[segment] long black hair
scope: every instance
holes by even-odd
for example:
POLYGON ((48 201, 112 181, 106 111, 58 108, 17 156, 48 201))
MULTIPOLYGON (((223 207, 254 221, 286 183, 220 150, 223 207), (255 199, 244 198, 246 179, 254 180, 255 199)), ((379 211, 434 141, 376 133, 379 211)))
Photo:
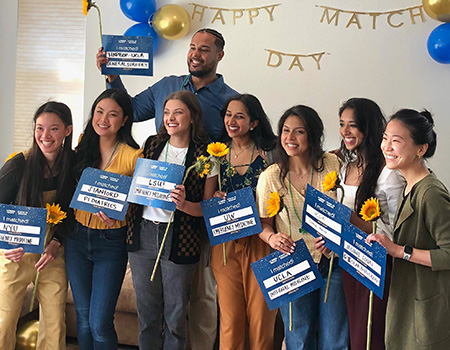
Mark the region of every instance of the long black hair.
POLYGON ((426 110, 420 112, 410 109, 401 109, 394 114, 390 119, 390 121, 395 120, 401 121, 408 129, 415 145, 419 145, 428 144, 428 149, 422 157, 426 159, 431 157, 434 155, 437 145, 437 135, 434 130, 434 122, 431 113, 426 110))
POLYGON ((285 111, 278 123, 278 136, 277 143, 278 163, 280 167, 280 181, 284 188, 284 180, 289 170, 289 157, 288 155, 282 146, 281 142, 281 138, 284 124, 288 117, 295 116, 302 120, 307 133, 308 149, 311 165, 315 171, 319 172, 323 170, 324 166, 323 161, 323 156, 324 152, 323 147, 323 132, 324 128, 323 123, 317 112, 310 107, 303 105, 296 105, 285 111))
MULTIPOLYGON (((164 103, 164 109, 168 101, 173 100, 178 100, 185 104, 188 109, 190 113, 191 118, 190 137, 192 142, 196 144, 206 144, 208 141, 207 132, 204 126, 202 119, 202 111, 200 103, 197 98, 192 92, 185 90, 181 90, 168 95, 164 103)), ((170 138, 163 122, 158 132, 157 138, 162 141, 165 141, 170 138)))
MULTIPOLYGON (((250 122, 258 121, 258 124, 250 132, 250 137, 257 147, 265 151, 270 151, 276 146, 276 137, 273 132, 270 122, 259 100, 254 96, 250 94, 239 94, 234 96, 233 96, 226 101, 221 111, 222 118, 224 119, 229 104, 233 101, 240 101, 244 106, 250 118, 250 122)), ((224 127, 221 138, 220 138, 222 142, 229 142, 231 139, 224 127)))
MULTIPOLYGON (((37 143, 35 137, 33 137, 33 143, 27 158, 25 169, 16 198, 16 204, 25 206, 42 207, 45 205, 43 197, 44 185, 44 174, 49 174, 49 178, 58 177, 56 196, 56 203, 60 203, 64 191, 67 191, 67 185, 71 176, 71 165, 73 160, 72 141, 72 132, 64 139, 62 147, 51 169, 45 157, 37 143)), ((66 128, 73 125, 71 112, 68 106, 63 103, 53 101, 49 101, 38 108, 34 115, 33 122, 33 130, 35 130, 37 119, 44 113, 52 113, 58 116, 66 128)))
POLYGON ((101 155, 99 145, 99 136, 95 131, 92 124, 95 111, 98 103, 102 100, 108 98, 113 100, 119 105, 123 112, 123 118, 127 117, 125 123, 117 132, 117 141, 124 143, 135 149, 139 149, 139 146, 134 139, 131 132, 133 117, 133 110, 130 98, 123 90, 109 89, 102 92, 95 100, 91 108, 90 117, 86 124, 81 140, 76 148, 77 156, 77 164, 75 168, 75 172, 79 177, 82 171, 87 167, 98 167, 101 162, 101 155))
POLYGON ((352 98, 343 103, 339 110, 339 117, 347 109, 352 109, 356 125, 358 129, 363 135, 363 139, 360 145, 353 151, 347 149, 343 140, 341 142, 340 151, 344 158, 344 162, 349 163, 353 161, 356 155, 356 165, 359 167, 364 167, 364 171, 356 193, 355 204, 354 209, 357 213, 367 199, 375 196, 375 191, 377 184, 378 178, 385 164, 385 160, 380 147, 386 123, 385 118, 380 108, 374 101, 364 98, 352 98))

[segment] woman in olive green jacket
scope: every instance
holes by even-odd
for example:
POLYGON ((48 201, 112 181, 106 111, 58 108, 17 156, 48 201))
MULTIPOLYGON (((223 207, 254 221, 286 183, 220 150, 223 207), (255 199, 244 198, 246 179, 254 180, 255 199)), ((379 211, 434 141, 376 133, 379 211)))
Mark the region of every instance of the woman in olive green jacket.
POLYGON ((407 182, 396 217, 393 242, 381 234, 369 235, 368 241, 377 241, 386 247, 388 253, 394 257, 386 319, 386 349, 432 349, 450 349, 450 196, 447 189, 427 167, 424 160, 432 156, 436 148, 436 135, 433 129, 433 119, 428 111, 420 112, 403 109, 393 115, 386 128, 381 147, 385 157, 387 167, 391 169, 399 169, 407 182))

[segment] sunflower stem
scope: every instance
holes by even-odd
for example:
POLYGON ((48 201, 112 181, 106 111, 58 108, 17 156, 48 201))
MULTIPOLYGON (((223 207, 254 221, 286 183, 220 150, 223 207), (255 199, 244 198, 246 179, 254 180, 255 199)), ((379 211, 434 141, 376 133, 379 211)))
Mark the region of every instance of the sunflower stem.
MULTIPOLYGON (((217 158, 216 159, 216 164, 219 168, 218 173, 218 181, 219 191, 222 191, 221 182, 220 168, 220 164, 217 158)), ((225 243, 222 243, 223 257, 223 261, 225 267, 227 265, 226 256, 226 248, 225 243)))
POLYGON ((36 275, 32 296, 29 309, 29 312, 32 312, 33 310, 33 309, 35 298, 37 287, 38 282, 40 274, 39 270, 36 275))
MULTIPOLYGON (((369 298, 369 308, 368 312, 367 331, 366 350, 370 350, 371 342, 372 324, 373 304, 373 291, 370 291, 369 298)), ((376 220, 372 222, 373 230, 374 235, 376 232, 377 222, 376 220)))
MULTIPOLYGON (((153 282, 156 271, 158 266, 165 243, 171 223, 175 213, 175 211, 173 211, 170 216, 169 221, 166 228, 157 257, 151 276, 150 280, 153 282)), ((184 177, 182 181, 182 185, 184 185, 188 175, 193 168, 195 167, 196 163, 194 163, 194 164, 187 168, 184 177)))
POLYGON ((333 265, 334 259, 334 255, 333 252, 330 259, 329 268, 327 282, 325 294, 324 299, 324 303, 327 303, 329 293, 331 278, 333 265))
POLYGON ((292 302, 289 302, 289 331, 292 332, 293 330, 293 307, 292 302))
POLYGON ((340 201, 341 205, 343 203, 345 196, 344 188, 340 185, 337 187, 341 190, 342 194, 340 201))
MULTIPOLYGON (((37 287, 40 275, 40 271, 38 271, 36 275, 35 281, 30 304, 29 311, 30 312, 34 311, 33 310, 34 303, 37 289, 37 287)), ((46 247, 48 243, 47 242, 48 236, 53 226, 55 226, 55 224, 47 223, 46 226, 46 228, 44 240, 44 252, 46 247)), ((42 256, 44 254, 41 254, 41 258, 42 256)), ((47 216, 47 220, 48 222, 48 218, 47 216)))
POLYGON ((372 323, 373 303, 373 291, 370 291, 369 298, 369 310, 368 314, 367 333, 367 337, 366 350, 370 350, 371 344, 371 339, 372 323))
MULTIPOLYGON (((289 331, 292 331, 293 329, 293 315, 292 302, 290 302, 289 305, 289 331)), ((289 213, 287 206, 286 208, 287 214, 289 226, 289 237, 293 238, 292 237, 291 221, 289 213)))
POLYGON ((153 270, 150 280, 153 282, 159 262, 161 258, 162 253, 171 223, 175 213, 175 211, 174 210, 171 214, 169 221, 167 224, 166 228, 161 244, 153 270))
MULTIPOLYGON (((100 10, 98 6, 94 3, 92 3, 91 7, 93 7, 97 10, 98 16, 99 25, 100 39, 100 45, 103 46, 102 39, 103 34, 102 23, 100 10)), ((105 87, 107 90, 107 83, 105 79, 105 87)))

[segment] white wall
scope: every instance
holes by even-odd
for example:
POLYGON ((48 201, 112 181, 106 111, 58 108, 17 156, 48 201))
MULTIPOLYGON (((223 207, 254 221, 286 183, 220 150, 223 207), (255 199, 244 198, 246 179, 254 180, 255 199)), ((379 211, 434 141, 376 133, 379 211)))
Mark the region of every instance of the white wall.
POLYGON ((14 115, 15 78, 16 45, 17 37, 17 24, 18 0, 2 1, 0 15, 0 46, 1 50, 0 59, 0 75, 1 79, 0 90, 0 104, 1 108, 0 117, 0 165, 8 155, 12 153, 13 145, 14 115))
MULTIPOLYGON (((417 16, 413 25, 408 11, 390 16, 393 26, 403 22, 399 28, 394 28, 387 23, 388 14, 376 17, 376 29, 372 29, 372 16, 359 14, 360 30, 354 23, 345 28, 352 14, 341 13, 337 26, 320 21, 324 10, 319 6, 327 6, 351 11, 372 12, 391 11, 421 5, 421 0, 380 0, 376 2, 352 0, 347 1, 325 0, 282 1, 273 11, 273 22, 265 10, 261 9, 253 24, 249 24, 247 13, 233 25, 233 12, 223 11, 224 24, 217 20, 211 23, 217 11, 209 8, 216 7, 232 9, 243 8, 243 2, 236 0, 198 0, 194 2, 206 7, 202 21, 195 14, 189 35, 176 41, 160 41, 159 51, 154 59, 154 77, 127 77, 123 79, 130 93, 134 95, 166 75, 186 73, 186 55, 191 36, 199 28, 212 27, 222 32, 226 40, 225 56, 219 67, 219 73, 223 74, 227 83, 238 91, 251 93, 260 98, 274 126, 282 112, 293 105, 301 103, 315 108, 323 118, 326 129, 326 145, 328 149, 336 148, 339 143, 337 111, 342 101, 352 97, 365 97, 373 99, 380 105, 387 116, 400 108, 429 109, 434 113, 438 137, 438 151, 429 164, 448 187, 450 183, 450 167, 445 155, 450 148, 450 119, 450 65, 441 65, 432 60, 427 53, 426 44, 429 33, 440 23, 433 20, 424 13, 424 22, 417 16), (310 54, 324 51, 318 70, 312 57, 300 59, 305 71, 300 71, 297 66, 288 71, 292 58, 284 56, 279 67, 275 68, 267 65, 269 54, 267 49, 294 54, 310 54)), ((104 81, 95 67, 95 53, 99 46, 97 14, 92 10, 88 15, 87 35, 85 109, 86 113, 95 98, 104 89, 104 81)), ((96 0, 102 11, 104 34, 121 34, 134 23, 123 15, 119 7, 119 1, 96 0)), ((154 130, 148 124, 138 124, 135 130, 140 143, 154 130)), ((244 8, 253 8, 276 4, 281 2, 266 0, 246 0, 244 8)), ((187 9, 192 15, 194 6, 186 1, 171 1, 187 9)), ((157 0, 157 7, 169 3, 157 0)))

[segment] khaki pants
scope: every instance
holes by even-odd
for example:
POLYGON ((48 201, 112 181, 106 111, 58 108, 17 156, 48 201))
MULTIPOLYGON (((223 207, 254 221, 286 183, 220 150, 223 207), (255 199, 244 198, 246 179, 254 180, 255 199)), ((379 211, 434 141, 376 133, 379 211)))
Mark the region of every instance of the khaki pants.
MULTIPOLYGON (((65 350, 65 307, 67 292, 67 280, 62 246, 59 251, 58 258, 49 263, 40 274, 37 289, 36 296, 40 304, 40 317, 37 350, 65 350)), ((15 346, 17 324, 26 290, 28 285, 35 281, 37 272, 34 266, 39 259, 41 255, 28 253, 24 255, 20 262, 12 262, 4 257, 2 252, 0 258, 0 350, 13 350, 15 346)))
POLYGON ((210 266, 209 267, 210 251, 211 247, 206 232, 202 230, 202 239, 200 260, 197 265, 191 289, 189 312, 189 339, 190 349, 195 350, 212 350, 215 344, 217 329, 217 299, 216 282, 210 266))
POLYGON ((274 329, 277 310, 270 311, 266 303, 250 264, 269 254, 269 247, 256 235, 225 243, 226 255, 226 265, 224 265, 222 244, 217 245, 212 248, 211 265, 217 282, 220 313, 220 350, 243 350, 247 348, 245 345, 247 337, 250 350, 273 350, 274 329), (245 334, 248 328, 248 335, 245 334))

